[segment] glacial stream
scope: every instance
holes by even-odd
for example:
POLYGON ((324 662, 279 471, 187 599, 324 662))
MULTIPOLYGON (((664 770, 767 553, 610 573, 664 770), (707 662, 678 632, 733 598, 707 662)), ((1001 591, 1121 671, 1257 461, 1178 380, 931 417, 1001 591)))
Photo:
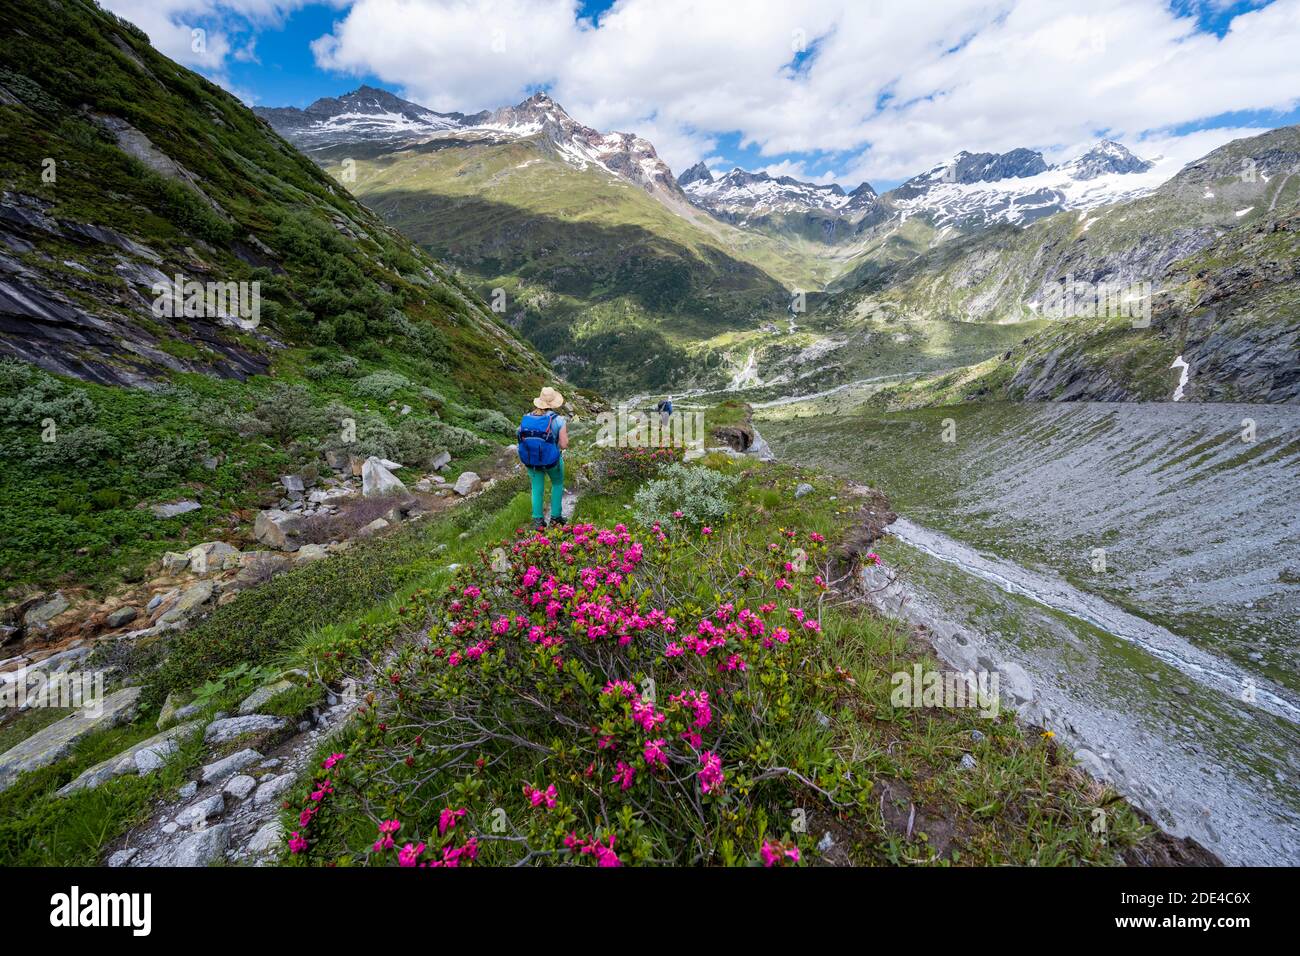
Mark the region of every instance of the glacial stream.
POLYGON ((883 607, 931 627, 941 654, 962 670, 1007 661, 1021 665, 1033 680, 1034 696, 1021 713, 1078 751, 1085 767, 1114 785, 1176 835, 1191 835, 1229 863, 1298 864, 1300 855, 1300 409, 1274 406, 1089 404, 984 405, 914 412, 811 416, 794 404, 760 411, 758 423, 779 457, 837 471, 886 490, 902 516, 877 548, 894 583, 877 596, 883 607))

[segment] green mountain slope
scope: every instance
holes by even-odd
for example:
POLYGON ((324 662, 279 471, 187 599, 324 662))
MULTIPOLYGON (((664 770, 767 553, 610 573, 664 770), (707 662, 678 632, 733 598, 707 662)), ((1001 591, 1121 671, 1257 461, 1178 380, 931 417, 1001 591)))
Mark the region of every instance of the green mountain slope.
POLYGON ((414 466, 444 447, 458 456, 471 453, 552 374, 540 356, 495 317, 471 289, 342 190, 229 94, 152 50, 143 32, 82 0, 54 4, 18 0, 0 18, 0 335, 0 491, 6 502, 0 522, 0 577, 9 585, 48 581, 66 571, 93 578, 227 528, 276 476, 318 460, 324 447, 378 453, 414 466), (260 308, 251 318, 206 306, 169 318, 154 285, 177 277, 198 283, 239 283, 260 308), (145 505, 183 495, 202 507, 176 520, 157 520, 145 505))
MULTIPOLYGON (((664 386, 692 373, 684 347, 725 330, 749 327, 784 310, 789 298, 784 285, 717 237, 723 227, 688 209, 673 210, 641 188, 597 168, 577 169, 556 156, 540 135, 503 143, 434 143, 368 159, 355 159, 354 192, 391 224, 436 255, 462 267, 485 295, 504 289, 504 307, 510 323, 575 381, 609 389, 664 386)), ((325 168, 340 177, 342 158, 325 168)))
POLYGON ((868 359, 871 342, 899 327, 958 323, 971 327, 973 337, 987 339, 983 348, 953 356, 949 366, 963 366, 1004 356, 992 364, 906 391, 909 401, 946 394, 982 394, 989 390, 1029 399, 1168 399, 1179 377, 1167 370, 1183 348, 1201 343, 1196 354, 1204 375, 1194 396, 1290 402, 1289 378, 1273 372, 1294 333, 1294 277, 1285 265, 1295 210, 1300 207, 1300 127, 1287 127, 1223 146, 1185 169, 1148 197, 1083 213, 1062 212, 1023 229, 1005 225, 950 240, 904 262, 878 270, 852 290, 828 299, 813 321, 846 333, 832 359, 865 370, 894 371, 868 359), (1091 315, 1085 304, 1063 307, 1065 291, 1076 287, 1080 304, 1101 293, 1111 297, 1108 314, 1091 315), (1219 289, 1220 308, 1197 302, 1197 289, 1208 283, 1219 289), (1262 347, 1270 339, 1283 344, 1282 354, 1262 347), (1114 302, 1132 299, 1118 311, 1114 302))

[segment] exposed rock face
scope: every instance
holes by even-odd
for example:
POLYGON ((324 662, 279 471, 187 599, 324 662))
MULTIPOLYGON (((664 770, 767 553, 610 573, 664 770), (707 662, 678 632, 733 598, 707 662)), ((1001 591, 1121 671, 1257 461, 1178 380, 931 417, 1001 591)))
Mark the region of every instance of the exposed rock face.
POLYGON ((97 710, 78 711, 40 730, 0 756, 0 791, 9 788, 21 773, 40 768, 64 758, 75 744, 93 731, 111 728, 130 721, 135 715, 141 691, 140 687, 128 687, 106 696, 97 710))
POLYGON ((94 788, 118 776, 149 772, 160 768, 167 757, 177 750, 182 739, 199 728, 199 721, 176 726, 137 744, 117 755, 91 767, 56 792, 61 797, 82 789, 94 788))
POLYGON ((215 591, 212 583, 204 581, 193 585, 182 592, 174 605, 159 617, 159 622, 165 624, 173 624, 189 618, 197 610, 211 600, 215 591))

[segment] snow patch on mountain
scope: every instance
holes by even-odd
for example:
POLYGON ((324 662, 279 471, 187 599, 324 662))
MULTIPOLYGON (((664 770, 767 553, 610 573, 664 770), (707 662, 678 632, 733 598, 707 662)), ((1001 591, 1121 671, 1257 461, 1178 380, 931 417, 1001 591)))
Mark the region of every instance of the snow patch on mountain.
POLYGON ((902 222, 913 216, 922 216, 937 227, 952 226, 965 229, 1007 223, 1022 226, 1064 210, 1087 210, 1109 204, 1133 200, 1153 191, 1178 172, 1170 163, 1140 160, 1119 143, 1104 140, 1084 155, 1055 167, 1046 164, 1039 153, 1023 149, 1004 154, 973 154, 962 152, 885 194, 885 199, 897 212, 902 222))

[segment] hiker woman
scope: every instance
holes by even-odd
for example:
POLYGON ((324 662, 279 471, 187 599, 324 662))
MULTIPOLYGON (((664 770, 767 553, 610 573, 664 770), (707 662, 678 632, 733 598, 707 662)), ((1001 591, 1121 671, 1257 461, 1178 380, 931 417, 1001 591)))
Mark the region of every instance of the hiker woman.
POLYGON ((563 450, 568 448, 567 422, 555 412, 564 405, 564 397, 550 386, 543 388, 539 396, 533 400, 534 411, 524 416, 517 432, 520 461, 527 467, 531 481, 533 522, 539 532, 546 527, 544 507, 544 481, 548 476, 551 481, 551 524, 561 525, 565 523, 562 513, 564 482, 563 450))

